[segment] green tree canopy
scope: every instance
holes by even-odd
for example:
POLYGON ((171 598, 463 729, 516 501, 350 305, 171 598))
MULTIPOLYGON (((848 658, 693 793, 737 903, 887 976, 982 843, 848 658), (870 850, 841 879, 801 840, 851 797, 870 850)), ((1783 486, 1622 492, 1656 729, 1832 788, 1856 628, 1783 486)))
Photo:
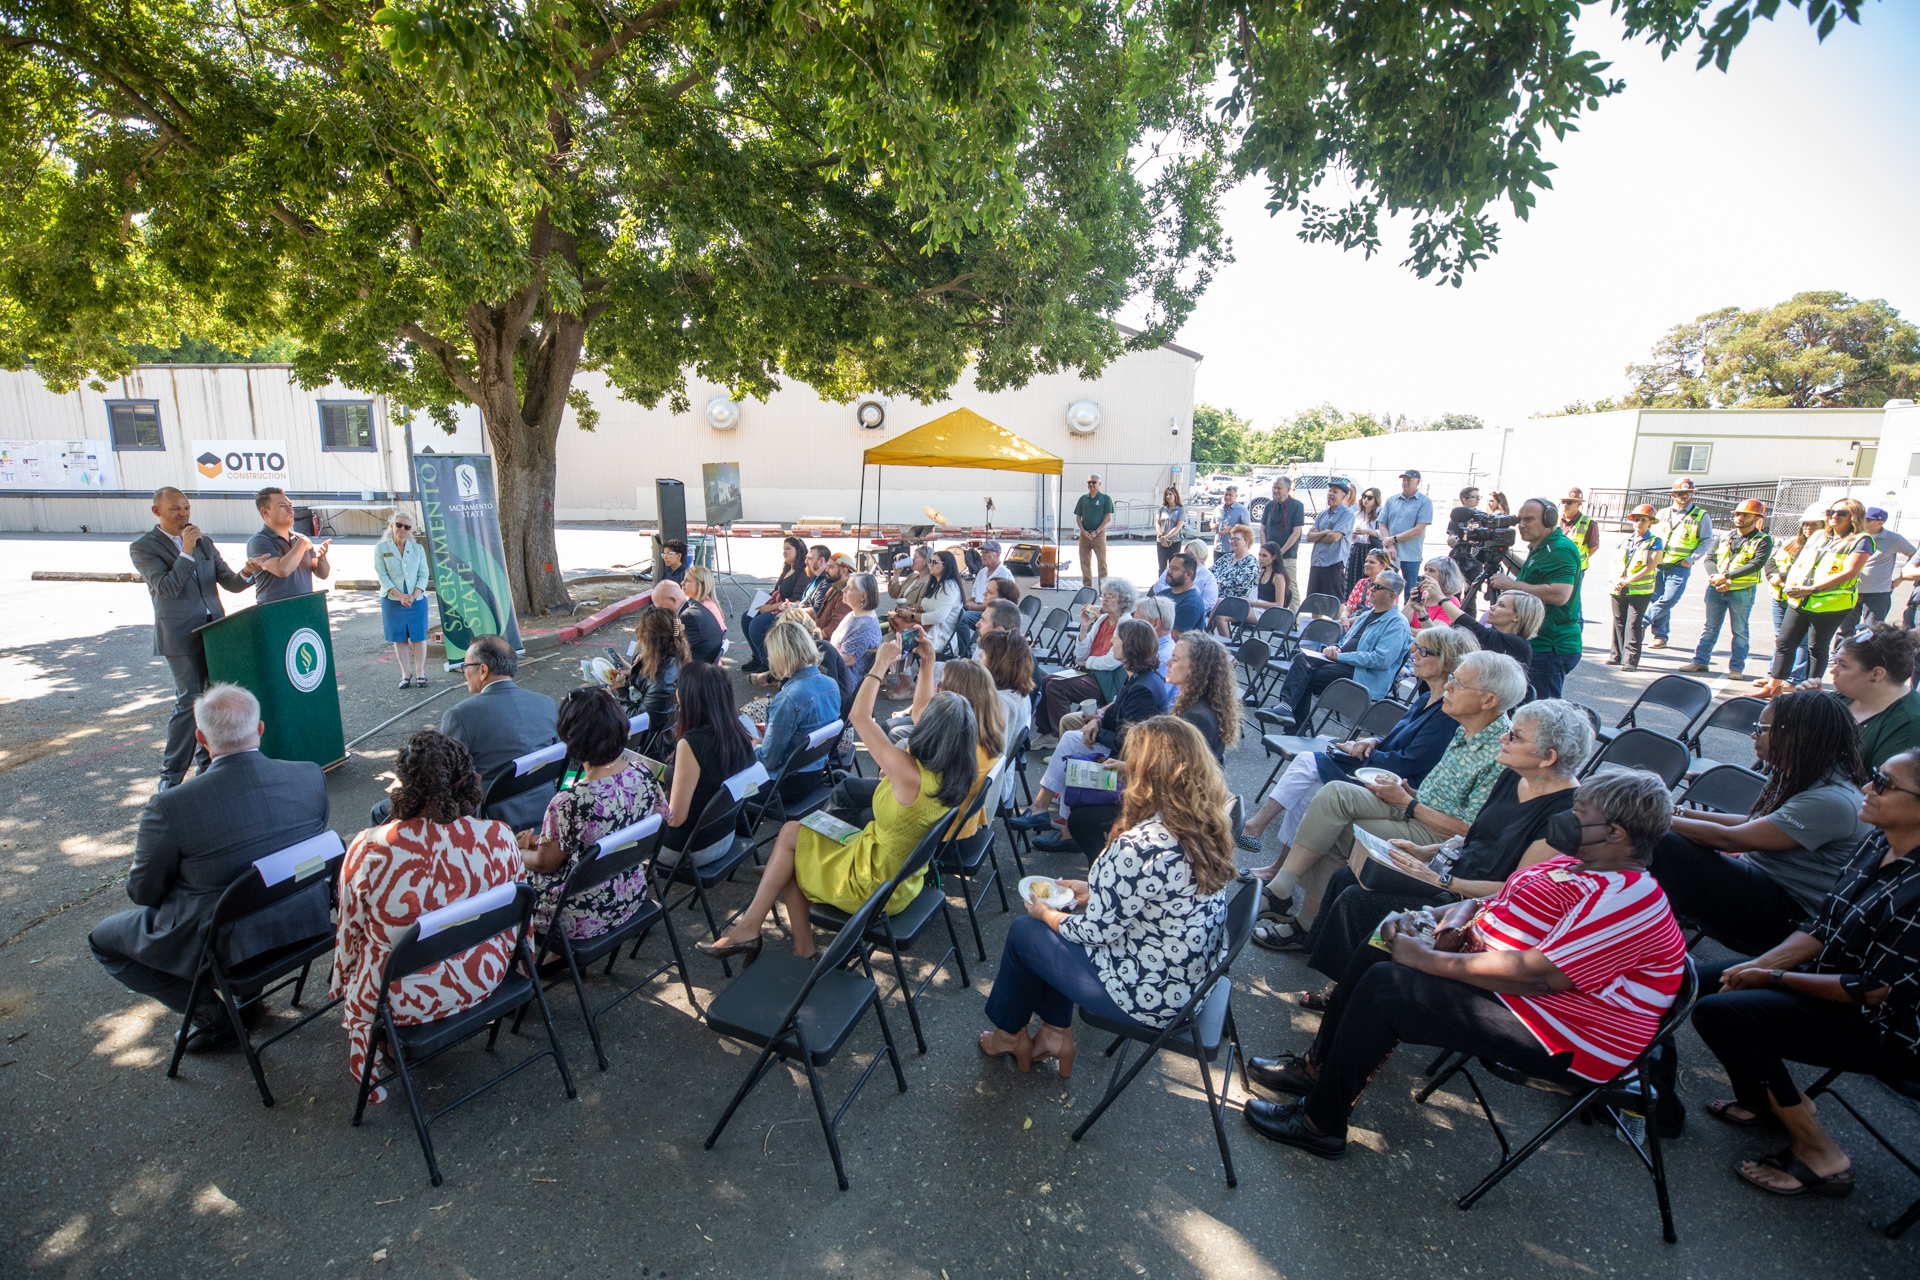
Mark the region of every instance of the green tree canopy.
MULTIPOLYGON (((595 367, 625 396, 684 407, 688 369, 752 396, 794 377, 839 400, 869 389, 935 400, 968 371, 988 390, 1067 368, 1090 376, 1122 351, 1168 341, 1227 254, 1215 210, 1234 176, 1262 174, 1273 210, 1301 210, 1306 237, 1374 252, 1381 211, 1413 213, 1411 269, 1454 282, 1495 247, 1488 207, 1503 199, 1524 218, 1550 171, 1538 147, 1622 87, 1595 54, 1574 49, 1572 23, 1594 0, 1524 0, 1476 4, 1333 0, 864 0, 858 5, 701 0, 400 0, 384 8, 313 0, 0 0, 0 363, 33 366, 56 387, 125 370, 141 344, 172 346, 183 332, 237 351, 286 333, 303 383, 337 378, 448 422, 463 399, 478 404, 499 466, 502 522, 516 604, 534 610, 567 605, 551 529, 557 437, 565 405, 595 425, 574 374, 595 367), (1109 321, 1124 305, 1145 309, 1143 332, 1124 341, 1109 321), (1315 197, 1328 176, 1358 194, 1337 211, 1315 197), (1215 110, 1212 85, 1223 62, 1231 85, 1215 110)), ((1778 0, 1734 0, 1707 26, 1707 0, 1606 0, 1628 37, 1719 61, 1778 0)), ((1859 0, 1804 0, 1823 34, 1859 0)))
POLYGON ((1482 429, 1486 424, 1476 415, 1448 412, 1443 414, 1431 424, 1430 429, 1446 431, 1451 430, 1473 430, 1482 429))
POLYGON ((1197 403, 1194 408, 1192 423, 1192 461, 1198 466, 1254 460, 1250 451, 1253 432, 1250 422, 1230 409, 1218 408, 1206 403, 1197 403))

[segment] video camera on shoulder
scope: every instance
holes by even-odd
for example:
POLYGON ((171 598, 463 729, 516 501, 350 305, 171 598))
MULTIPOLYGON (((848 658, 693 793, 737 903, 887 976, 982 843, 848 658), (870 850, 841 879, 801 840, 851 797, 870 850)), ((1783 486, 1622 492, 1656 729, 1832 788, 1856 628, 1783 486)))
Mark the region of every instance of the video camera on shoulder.
POLYGON ((1484 546, 1507 548, 1514 546, 1517 540, 1515 529, 1519 518, 1512 515, 1492 513, 1465 506, 1456 506, 1450 514, 1448 533, 1478 549, 1484 546))

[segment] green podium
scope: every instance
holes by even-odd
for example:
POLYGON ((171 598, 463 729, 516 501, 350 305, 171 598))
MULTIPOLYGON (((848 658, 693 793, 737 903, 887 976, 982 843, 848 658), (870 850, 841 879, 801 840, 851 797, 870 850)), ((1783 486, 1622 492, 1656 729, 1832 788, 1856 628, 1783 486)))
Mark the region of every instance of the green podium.
POLYGON ((204 642, 211 681, 239 683, 257 697, 266 727, 260 750, 270 758, 314 762, 329 770, 345 761, 346 756, 325 593, 319 592, 247 608, 196 630, 204 642))

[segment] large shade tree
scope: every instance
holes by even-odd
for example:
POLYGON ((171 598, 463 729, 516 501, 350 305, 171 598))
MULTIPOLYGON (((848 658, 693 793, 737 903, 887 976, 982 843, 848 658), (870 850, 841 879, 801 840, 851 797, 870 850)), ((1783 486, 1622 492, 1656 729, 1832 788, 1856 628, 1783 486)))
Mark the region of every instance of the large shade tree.
MULTIPOLYGON (((405 0, 389 6, 323 0, 0 0, 0 362, 34 366, 55 387, 125 370, 142 344, 173 347, 182 331, 239 350, 266 335, 291 335, 302 380, 337 378, 448 421, 461 400, 478 404, 500 469, 502 521, 516 603, 532 611, 566 605, 551 528, 557 437, 566 404, 594 425, 574 375, 596 367, 626 396, 684 407, 688 369, 752 396, 793 377, 841 400, 867 389, 937 399, 968 369, 989 390, 1060 368, 1094 373, 1127 345, 1150 347, 1173 335, 1227 252, 1214 211, 1228 180, 1259 174, 1275 211, 1299 211, 1305 237, 1374 252, 1381 214, 1412 213, 1410 268, 1454 283, 1495 248, 1494 208, 1526 216, 1551 169, 1539 147, 1621 87, 1594 53, 1575 50, 1571 24, 1593 0, 1130 0, 405 0), (1109 323, 1128 304, 1148 320, 1130 340, 1109 323), (1337 209, 1316 194, 1331 177, 1353 194, 1337 209)), ((1775 0, 1735 0, 1708 21, 1706 0, 1605 0, 1630 36, 1720 61, 1775 0)), ((1859 0, 1789 0, 1826 30, 1859 0)))

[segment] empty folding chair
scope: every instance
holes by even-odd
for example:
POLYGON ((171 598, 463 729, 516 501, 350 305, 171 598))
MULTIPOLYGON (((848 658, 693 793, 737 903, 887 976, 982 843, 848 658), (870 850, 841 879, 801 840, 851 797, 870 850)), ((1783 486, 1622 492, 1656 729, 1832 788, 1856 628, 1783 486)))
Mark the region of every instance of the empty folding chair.
MULTIPOLYGON (((929 877, 917 895, 897 913, 888 914, 883 907, 870 924, 861 945, 863 963, 868 963, 876 947, 886 946, 891 956, 898 987, 905 1000, 919 1053, 926 1054, 927 1047, 916 1003, 950 958, 956 962, 963 989, 971 985, 948 900, 936 877, 929 877), (938 916, 944 923, 950 942, 917 988, 910 986, 902 956, 911 949, 938 916)), ((946 823, 937 823, 923 837, 896 875, 895 884, 904 883, 928 867, 946 840, 946 823)), ((848 914, 828 904, 814 904, 809 914, 815 927, 836 932, 846 926, 848 914)))
POLYGON ((536 892, 529 883, 500 885, 421 916, 396 939, 385 968, 352 1125, 360 1126, 372 1088, 398 1082, 408 1105, 434 1187, 443 1183, 431 1138, 431 1127, 441 1116, 480 1095, 543 1057, 553 1056, 570 1100, 577 1097, 541 986, 534 975, 527 941, 536 892), (490 1053, 505 1019, 531 1002, 537 1002, 549 1042, 485 1083, 429 1115, 423 1112, 412 1071, 487 1029, 490 1053), (481 1001, 432 1022, 396 1024, 390 1001, 395 985, 410 976, 434 968, 508 930, 514 935, 508 969, 493 992, 481 1001), (392 1074, 376 1080, 375 1072, 382 1050, 393 1060, 392 1074))
POLYGON ((1260 883, 1244 872, 1236 878, 1227 911, 1223 952, 1166 1027, 1156 1030, 1133 1023, 1114 1022, 1081 1009, 1078 1016, 1087 1026, 1115 1037, 1105 1054, 1118 1054, 1103 1097, 1071 1136, 1078 1142, 1161 1049, 1192 1055, 1198 1064, 1228 1186, 1238 1185, 1223 1121, 1236 1059, 1240 1061, 1244 1088, 1251 1090, 1246 1080, 1244 1058, 1230 1004, 1230 969, 1251 935, 1260 900, 1260 883), (1223 1042, 1229 1045, 1218 1098, 1215 1094, 1209 1066, 1223 1042), (1135 1042, 1147 1047, 1129 1070, 1127 1059, 1135 1042))
POLYGON ((1024 729, 1007 746, 1006 767, 1011 773, 1010 779, 1001 785, 1005 803, 989 802, 1008 835, 1010 849, 1016 862, 1017 877, 1024 878, 1026 874, 1023 854, 1031 851, 1028 832, 1011 825, 1009 819, 1020 810, 1015 794, 1017 790, 1024 793, 1025 803, 1031 805, 1033 796, 1026 774, 1027 761, 1031 743, 1031 731, 1024 729), (1013 784, 1016 779, 1019 785, 1017 789, 1013 784))
POLYGON ((276 1104, 265 1079, 259 1053, 342 1002, 336 997, 255 1045, 243 1017, 245 1011, 291 984, 294 988, 291 1003, 299 1007, 312 962, 334 948, 333 931, 229 965, 223 957, 221 943, 241 921, 311 889, 328 896, 327 910, 336 898, 345 851, 340 835, 329 830, 259 860, 223 891, 204 934, 167 1077, 176 1078, 203 994, 221 1004, 246 1058, 264 1106, 276 1104), (248 988, 256 993, 245 998, 238 993, 248 988))
POLYGON ((1720 703, 1683 733, 1682 740, 1686 742, 1693 757, 1687 772, 1689 778, 1706 773, 1719 765, 1721 761, 1705 756, 1703 736, 1711 731, 1720 731, 1745 737, 1751 742, 1761 714, 1768 703, 1758 698, 1741 696, 1720 703))
POLYGON ((837 1139, 837 1125, 883 1059, 877 1052, 836 1112, 829 1117, 818 1068, 830 1063, 870 1008, 881 1028, 885 1053, 902 1094, 908 1088, 875 981, 869 972, 852 972, 844 967, 858 952, 870 926, 895 888, 891 879, 880 886, 814 960, 768 951, 715 998, 705 1013, 709 1025, 718 1033, 760 1047, 762 1051, 703 1145, 710 1150, 748 1094, 779 1060, 798 1061, 804 1068, 840 1188, 849 1188, 837 1139))
POLYGON ((1065 608, 1055 607, 1050 609, 1031 637, 1031 647, 1036 656, 1043 659, 1056 658, 1064 637, 1071 641, 1071 617, 1065 608))
MULTIPOLYGON (((661 839, 665 820, 656 813, 639 823, 611 833, 584 852, 561 889, 549 927, 539 940, 534 963, 535 972, 544 974, 548 956, 556 956, 573 982, 602 1072, 609 1066, 598 1021, 610 1010, 662 974, 677 970, 695 1013, 700 1009, 677 937, 669 921, 665 928, 673 957, 626 986, 596 1010, 589 1002, 581 970, 606 957, 605 976, 611 977, 622 946, 632 940, 635 951, 655 925, 665 922, 666 911, 654 894, 647 891, 631 918, 602 934, 577 940, 569 938, 563 925, 567 908, 577 897, 623 876, 638 872, 644 879, 661 839)), ((522 1005, 513 1028, 517 1032, 527 1009, 522 1005)), ((550 988, 560 977, 558 973, 545 985, 550 988)))
MULTIPOLYGON (((955 837, 941 846, 935 864, 941 876, 951 875, 960 881, 965 906, 981 961, 987 957, 975 907, 989 886, 996 889, 1004 914, 1010 910, 994 848, 994 830, 991 821, 983 821, 977 831, 966 837, 955 837), (983 879, 976 894, 973 887, 975 878, 983 879)), ((965 807, 942 827, 956 833, 980 814, 990 797, 997 795, 997 781, 1006 764, 1004 757, 989 770, 988 780, 965 807)))
POLYGON ((1337 619, 1344 602, 1334 596, 1323 593, 1314 593, 1306 596, 1298 608, 1298 613, 1302 615, 1312 615, 1318 618, 1331 620, 1337 619))
POLYGON ((1637 714, 1644 708, 1664 708, 1678 713, 1683 719, 1681 733, 1685 733, 1699 715, 1713 702, 1712 688, 1702 682, 1683 675, 1670 674, 1661 676, 1646 687, 1612 729, 1601 729, 1599 735, 1602 744, 1609 741, 1626 729, 1637 726, 1637 714))
POLYGON ((1297 615, 1294 610, 1281 606, 1268 606, 1252 616, 1248 625, 1237 638, 1230 638, 1230 647, 1253 637, 1266 641, 1274 656, 1291 656, 1297 615))
POLYGON ((1661 777, 1669 788, 1676 787, 1684 775, 1690 755, 1683 742, 1653 730, 1629 727, 1597 751, 1578 776, 1585 778, 1606 767, 1630 768, 1650 771, 1661 777))
POLYGON ((557 742, 547 747, 517 758, 511 771, 502 774, 489 789, 483 800, 481 817, 492 817, 498 804, 518 796, 543 789, 549 793, 565 777, 568 762, 566 743, 557 742))
MULTIPOLYGON (((1812 1086, 1804 1091, 1809 1100, 1822 1093, 1831 1096, 1890 1154, 1914 1174, 1920 1175, 1920 1163, 1895 1146, 1890 1139, 1873 1126, 1847 1098, 1838 1092, 1834 1085, 1845 1072, 1837 1068, 1828 1071, 1812 1086)), ((1874 1078, 1916 1112, 1920 1114, 1920 1078, 1881 1077, 1874 1078)), ((1920 1199, 1916 1199, 1904 1212, 1880 1229, 1888 1239, 1897 1239, 1907 1230, 1920 1221, 1920 1199)))
MULTIPOLYGON (((686 842, 686 851, 667 859, 665 850, 656 842, 648 878, 666 914, 696 898, 704 914, 713 940, 717 941, 724 930, 714 911, 708 890, 730 877, 757 848, 750 835, 739 833, 740 819, 749 799, 772 783, 764 764, 757 762, 728 778, 708 802, 686 842), (692 856, 719 846, 730 841, 724 850, 696 867, 692 856), (669 900, 667 886, 674 884, 690 886, 680 897, 669 900)), ((730 959, 721 957, 724 974, 732 976, 730 959)))
POLYGON ((1018 609, 1022 620, 1021 626, 1023 632, 1031 641, 1037 620, 1041 614, 1042 603, 1038 595, 1029 593, 1023 596, 1019 602, 1018 609))
MULTIPOLYGON (((1301 735, 1273 732, 1262 735, 1263 756, 1281 756, 1268 778, 1259 791, 1263 796, 1292 757, 1305 751, 1319 750, 1344 737, 1362 736, 1360 730, 1373 706, 1370 693, 1356 681, 1342 678, 1327 686, 1318 697, 1310 714, 1306 733, 1301 735), (1339 725, 1343 732, 1337 735, 1325 732, 1330 725, 1339 725)), ((1255 713, 1263 724, 1290 725, 1292 717, 1267 709, 1255 713)), ((1389 702, 1390 710, 1381 714, 1378 720, 1396 723, 1406 708, 1389 702)))
POLYGON ((1596 1108, 1612 1121, 1618 1134, 1630 1145, 1652 1177, 1666 1243, 1676 1242, 1666 1176, 1657 1125, 1651 1122, 1658 1093, 1648 1078, 1647 1065, 1654 1051, 1688 1013, 1698 994, 1698 978, 1690 957, 1685 960, 1682 983, 1673 1003, 1662 1017, 1655 1038, 1638 1057, 1609 1081, 1595 1083, 1569 1074, 1552 1078, 1534 1077, 1499 1062, 1480 1058, 1481 1068, 1510 1083, 1571 1098, 1568 1107, 1515 1153, 1468 1066, 1469 1054, 1443 1053, 1437 1073, 1415 1098, 1422 1103, 1456 1074, 1464 1076, 1502 1149, 1502 1161, 1488 1176, 1455 1203, 1465 1211, 1575 1118, 1586 1119, 1590 1108, 1596 1108), (1629 1111, 1649 1119, 1642 1140, 1636 1139, 1621 1115, 1629 1111))
POLYGON ((1267 667, 1271 657, 1271 650, 1267 643, 1257 638, 1248 638, 1239 645, 1235 656, 1239 674, 1243 681, 1242 703, 1250 706, 1257 705, 1264 685, 1268 679, 1267 667))
POLYGON ((1679 801, 1686 805, 1730 814, 1749 815, 1768 781, 1764 775, 1735 765, 1716 765, 1694 778, 1679 801))

